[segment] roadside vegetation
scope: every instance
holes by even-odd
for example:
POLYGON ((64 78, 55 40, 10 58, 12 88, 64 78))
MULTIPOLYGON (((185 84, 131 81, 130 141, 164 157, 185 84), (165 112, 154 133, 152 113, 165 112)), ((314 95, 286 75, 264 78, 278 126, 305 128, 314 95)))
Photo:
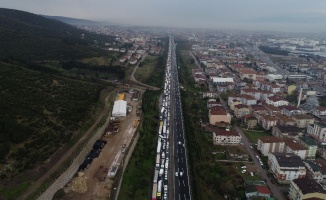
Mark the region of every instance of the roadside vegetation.
POLYGON ((152 188, 155 158, 156 154, 157 137, 157 133, 159 122, 159 111, 157 106, 159 98, 160 91, 148 90, 143 94, 142 107, 142 120, 141 127, 139 131, 140 136, 138 142, 130 159, 128 165, 124 174, 118 199, 120 200, 131 199, 137 200, 148 199, 148 196, 152 188))
POLYGON ((168 38, 164 38, 162 43, 158 43, 158 45, 162 46, 164 48, 160 55, 159 56, 155 56, 149 55, 146 57, 142 63, 140 63, 135 73, 135 79, 139 81, 146 84, 156 87, 162 87, 163 85, 163 79, 166 67, 167 54, 168 48, 168 38))
POLYGON ((196 88, 191 73, 191 66, 193 66, 193 62, 188 58, 184 56, 191 47, 189 44, 183 41, 177 41, 177 59, 179 68, 179 79, 181 84, 184 88, 181 92, 184 119, 185 133, 187 141, 188 155, 190 166, 190 175, 192 194, 192 198, 197 200, 218 199, 224 199, 224 195, 228 195, 228 199, 244 198, 243 177, 237 173, 236 169, 232 163, 220 163, 215 161, 216 155, 211 154, 215 149, 212 142, 212 134, 210 134, 201 129, 200 124, 200 120, 202 119, 204 123, 207 122, 207 116, 206 101, 201 98, 200 88, 196 88))

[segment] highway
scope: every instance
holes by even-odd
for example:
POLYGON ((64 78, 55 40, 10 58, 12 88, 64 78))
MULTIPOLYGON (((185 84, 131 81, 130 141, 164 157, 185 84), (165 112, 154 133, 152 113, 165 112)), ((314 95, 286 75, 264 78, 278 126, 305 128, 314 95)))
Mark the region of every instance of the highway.
POLYGON ((179 86, 177 66, 174 40, 171 36, 172 43, 171 62, 171 88, 170 92, 171 96, 171 111, 173 118, 170 119, 171 123, 170 122, 170 126, 172 133, 173 152, 173 161, 174 170, 169 170, 175 174, 173 174, 174 178, 174 199, 179 200, 190 200, 191 198, 190 186, 189 179, 187 158, 186 149, 186 143, 184 133, 183 119, 182 112, 182 107, 181 103, 179 86))

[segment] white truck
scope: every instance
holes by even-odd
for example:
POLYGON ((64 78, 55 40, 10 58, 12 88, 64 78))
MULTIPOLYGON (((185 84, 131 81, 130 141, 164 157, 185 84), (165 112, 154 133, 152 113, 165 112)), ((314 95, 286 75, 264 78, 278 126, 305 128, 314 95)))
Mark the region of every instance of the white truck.
POLYGON ((162 167, 159 172, 159 176, 161 177, 163 175, 164 171, 164 169, 162 167))

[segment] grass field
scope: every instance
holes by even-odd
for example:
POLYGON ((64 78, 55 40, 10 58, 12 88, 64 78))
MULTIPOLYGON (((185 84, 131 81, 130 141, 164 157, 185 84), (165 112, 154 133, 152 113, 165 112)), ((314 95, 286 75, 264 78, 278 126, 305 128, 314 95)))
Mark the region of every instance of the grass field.
POLYGON ((142 61, 142 66, 137 68, 137 69, 134 75, 136 79, 137 80, 144 83, 145 82, 149 79, 153 72, 156 64, 157 62, 157 56, 147 56, 143 62, 142 61))
POLYGON ((264 132, 260 132, 251 130, 248 130, 244 131, 244 132, 248 138, 252 143, 257 143, 258 138, 264 136, 271 136, 271 134, 267 132, 263 131, 264 132))
POLYGON ((82 62, 86 64, 99 65, 108 65, 110 64, 110 60, 109 58, 101 57, 93 57, 91 58, 86 58, 82 59, 82 62))

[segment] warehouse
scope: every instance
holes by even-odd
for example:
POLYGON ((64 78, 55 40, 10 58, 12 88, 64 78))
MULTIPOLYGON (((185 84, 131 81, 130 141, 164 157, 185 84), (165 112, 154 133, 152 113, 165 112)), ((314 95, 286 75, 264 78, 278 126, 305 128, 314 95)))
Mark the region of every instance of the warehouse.
POLYGON ((125 117, 127 114, 127 101, 122 100, 118 100, 114 102, 114 104, 112 112, 112 117, 125 117))

